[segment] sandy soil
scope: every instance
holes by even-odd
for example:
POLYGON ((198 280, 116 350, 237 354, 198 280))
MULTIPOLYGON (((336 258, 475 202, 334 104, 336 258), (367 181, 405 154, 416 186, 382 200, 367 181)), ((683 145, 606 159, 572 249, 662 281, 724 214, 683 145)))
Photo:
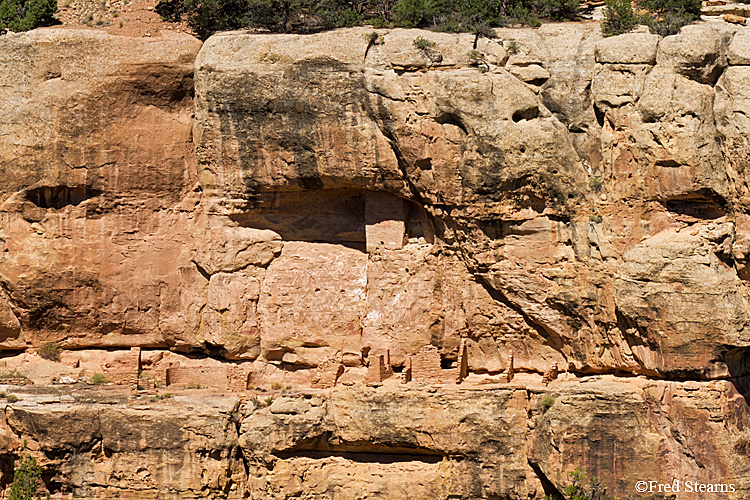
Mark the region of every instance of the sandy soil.
POLYGON ((175 23, 163 22, 154 9, 159 0, 58 0, 58 10, 56 15, 64 27, 71 27, 104 31, 111 34, 135 37, 158 37, 165 31, 192 33, 186 22, 175 23))

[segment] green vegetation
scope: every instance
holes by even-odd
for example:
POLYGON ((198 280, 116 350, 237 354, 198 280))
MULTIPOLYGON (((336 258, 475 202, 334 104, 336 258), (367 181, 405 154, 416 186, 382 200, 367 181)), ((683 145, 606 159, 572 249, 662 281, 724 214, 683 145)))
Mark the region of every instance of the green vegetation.
POLYGON ((651 33, 666 36, 678 33, 682 27, 698 19, 700 15, 701 5, 701 0, 639 0, 638 6, 648 11, 639 17, 632 9, 631 0, 607 0, 602 25, 602 31, 605 36, 613 36, 629 32, 638 24, 644 24, 648 26, 651 33))
POLYGON ((185 388, 188 389, 202 389, 206 388, 198 383, 188 383, 185 388))
POLYGON ((544 411, 548 410, 550 408, 554 405, 555 401, 554 397, 548 394, 549 395, 546 395, 540 400, 539 405, 544 411))
POLYGON ((601 25, 601 29, 604 36, 613 36, 623 34, 632 31, 638 23, 638 17, 633 10, 630 0, 607 0, 604 12, 604 19, 601 25))
MULTIPOLYGON (((270 33, 312 33, 335 28, 368 25, 378 28, 402 27, 430 29, 445 32, 470 32, 477 36, 494 37, 494 27, 518 24, 539 27, 541 19, 557 21, 576 19, 581 0, 312 0, 160 0, 155 9, 165 21, 174 22, 185 19, 199 37, 204 40, 215 32, 249 28, 270 33)), ((628 32, 640 23, 647 24, 653 32, 663 35, 675 33, 684 25, 698 18, 700 11, 700 0, 641 0, 638 5, 650 12, 640 17, 632 10, 631 0, 607 0, 602 27, 603 34, 610 36, 628 32)), ((9 2, 24 2, 44 4, 57 0, 0 0, 4 6, 9 2)), ((370 33, 369 44, 378 43, 378 33, 370 33)), ((0 8, 0 28, 3 20, 3 10, 0 8)))
POLYGON ((540 25, 540 18, 554 20, 575 19, 580 0, 468 0, 464 1, 454 0, 160 0, 155 9, 165 21, 177 21, 185 17, 200 38, 205 39, 216 31, 250 28, 276 33, 310 33, 328 29, 361 25, 372 25, 377 28, 395 27, 424 28, 447 32, 469 32, 479 36, 494 37, 493 27, 520 23, 536 27, 540 25))
POLYGON ((47 360, 56 361, 60 361, 60 354, 61 350, 58 344, 54 342, 47 342, 39 348, 38 353, 40 357, 47 360))
MULTIPOLYGON (((31 456, 25 451, 26 447, 24 441, 24 447, 22 451, 19 464, 15 469, 13 482, 10 491, 9 500, 41 500, 42 497, 36 494, 41 485, 42 470, 35 458, 31 456)), ((44 497, 48 500, 51 498, 48 492, 44 497)))
POLYGON ((14 372, 5 372, 1 374, 0 373, 0 378, 24 379, 28 378, 24 375, 16 371, 12 371, 14 372))
POLYGON ((8 403, 14 403, 19 401, 21 399, 15 395, 12 394, 8 394, 4 396, 4 397, 8 403))
POLYGON ((649 27, 651 33, 667 36, 678 33, 683 26, 691 23, 700 17, 701 5, 701 0, 640 0, 639 5, 650 12, 642 17, 641 22, 649 27))
POLYGON ((589 217, 589 221, 592 223, 600 223, 604 220, 603 219, 600 215, 592 215, 589 217))
POLYGON ((150 399, 151 402, 156 402, 167 399, 170 399, 174 396, 170 393, 164 393, 166 394, 152 396, 150 399))
MULTIPOLYGON (((606 489, 602 482, 593 477, 588 477, 587 474, 576 468, 575 471, 569 473, 570 483, 564 490, 564 496, 565 500, 608 500, 612 497, 607 496, 606 489)), ((554 500, 555 497, 548 495, 544 500, 554 500)))
POLYGON ((421 36, 419 36, 412 42, 414 46, 418 49, 423 51, 427 51, 428 49, 433 48, 437 45, 436 43, 428 40, 421 36))
POLYGON ((489 65, 485 59, 483 54, 476 50, 473 50, 468 53, 470 65, 476 67, 483 73, 489 71, 489 65))
POLYGON ((274 397, 270 396, 263 400, 259 400, 257 397, 253 397, 251 401, 253 402, 256 407, 265 407, 270 406, 273 402, 273 398, 274 397))
POLYGON ((384 38, 382 35, 375 31, 371 32, 364 36, 368 42, 369 45, 378 45, 384 43, 384 38))
POLYGON ((95 385, 102 385, 108 383, 108 381, 104 376, 103 374, 99 373, 94 373, 94 374, 91 378, 91 383, 95 385))
POLYGON ((603 185, 603 181, 601 177, 592 177, 590 180, 589 184, 591 188, 595 190, 599 190, 602 186, 603 185))
POLYGON ((17 32, 30 30, 42 26, 48 26, 56 23, 54 16, 57 9, 57 0, 0 0, 0 34, 10 31, 17 32))

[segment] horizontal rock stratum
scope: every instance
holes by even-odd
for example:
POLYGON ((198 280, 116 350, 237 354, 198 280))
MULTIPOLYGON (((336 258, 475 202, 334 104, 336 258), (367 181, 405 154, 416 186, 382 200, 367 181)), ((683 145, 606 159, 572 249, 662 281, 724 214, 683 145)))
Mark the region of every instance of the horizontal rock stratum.
MULTIPOLYGON (((0 348, 9 356, 4 365, 37 380, 115 371, 140 347, 138 367, 164 375, 171 369, 198 367, 218 378, 219 367, 248 372, 252 386, 288 385, 293 394, 268 401, 216 396, 215 403, 180 399, 149 407, 78 402, 6 407, 0 426, 7 463, 24 438, 45 465, 47 486, 78 498, 292 498, 537 499, 566 484, 566 473, 577 466, 602 479, 618 498, 633 494, 637 480, 732 483, 737 492, 712 498, 747 498, 750 493, 749 411, 750 280, 750 29, 719 22, 689 26, 670 38, 636 32, 603 40, 597 23, 548 24, 539 29, 497 29, 497 39, 409 30, 349 29, 304 36, 220 33, 201 43, 185 34, 138 39, 52 28, 0 37, 0 312, 0 348), (438 352, 441 371, 468 369, 463 385, 362 384, 379 355, 405 377, 419 353, 438 352), (50 340, 63 347, 63 362, 32 370, 31 353, 50 340), (316 389, 334 366, 341 383, 332 389, 316 389), (540 382, 555 363, 563 375, 547 387, 540 382), (518 379, 502 385, 511 354, 518 379), (556 397, 549 410, 538 404, 546 392, 556 397), (436 44, 420 50, 413 42, 421 36, 436 44)), ((5 466, 0 483, 12 480, 5 466)))

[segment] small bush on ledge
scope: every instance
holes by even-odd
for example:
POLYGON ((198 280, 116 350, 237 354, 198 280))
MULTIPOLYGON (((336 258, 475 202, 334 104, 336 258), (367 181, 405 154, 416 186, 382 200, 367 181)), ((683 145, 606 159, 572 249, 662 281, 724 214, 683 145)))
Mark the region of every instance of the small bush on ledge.
POLYGON ((547 393, 540 401, 539 406, 545 411, 552 407, 554 405, 555 401, 554 397, 548 394, 547 393))
MULTIPOLYGON (((567 500, 610 500, 603 482, 593 477, 589 477, 585 472, 580 471, 577 467, 573 472, 568 473, 570 484, 564 488, 564 498, 567 500)), ((554 500, 555 497, 547 495, 544 500, 554 500)))
POLYGON ((39 348, 38 352, 39 356, 46 360, 55 361, 60 361, 60 356, 61 350, 58 344, 54 342, 47 342, 39 348))
POLYGON ((99 373, 94 373, 94 374, 91 378, 91 383, 95 385, 100 385, 107 384, 108 380, 105 378, 103 374, 99 373))

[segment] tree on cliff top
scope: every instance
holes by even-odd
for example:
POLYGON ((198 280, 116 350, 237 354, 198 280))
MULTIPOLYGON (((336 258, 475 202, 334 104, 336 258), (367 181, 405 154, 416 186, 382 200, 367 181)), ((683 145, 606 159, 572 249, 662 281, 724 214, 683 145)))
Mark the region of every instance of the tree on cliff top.
POLYGON ((0 34, 10 31, 18 32, 33 29, 37 27, 55 24, 56 21, 54 15, 57 9, 57 0, 0 0, 0 34))
POLYGON ((160 0, 155 9, 165 21, 176 21, 185 16, 199 37, 203 39, 218 31, 246 28, 253 28, 274 33, 310 33, 336 28, 370 24, 379 27, 405 27, 424 28, 447 32, 471 32, 485 36, 494 27, 518 23, 536 26, 540 24, 538 17, 553 20, 575 19, 580 0, 322 0, 160 0))

